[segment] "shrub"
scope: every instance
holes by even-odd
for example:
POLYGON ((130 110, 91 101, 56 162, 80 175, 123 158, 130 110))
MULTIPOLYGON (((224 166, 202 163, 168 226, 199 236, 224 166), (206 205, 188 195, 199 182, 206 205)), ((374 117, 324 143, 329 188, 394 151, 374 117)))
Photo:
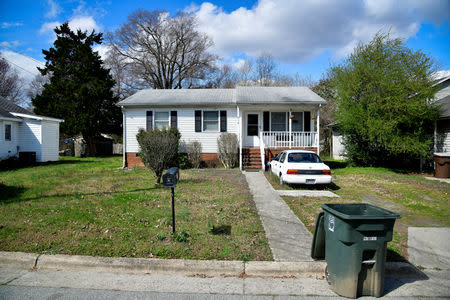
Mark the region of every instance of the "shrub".
POLYGON ((150 170, 154 172, 157 178, 157 183, 160 183, 163 171, 168 168, 178 164, 178 151, 180 136, 179 131, 175 128, 167 129, 160 130, 156 129, 147 131, 140 129, 136 137, 140 147, 140 157, 145 166, 150 170))
POLYGON ((189 161, 193 167, 194 168, 200 168, 201 162, 202 145, 199 141, 194 141, 188 144, 187 144, 186 148, 188 155, 189 161))
POLYGON ((230 133, 222 133, 218 139, 219 159, 223 165, 227 168, 232 168, 237 166, 238 158, 238 139, 236 134, 230 133))

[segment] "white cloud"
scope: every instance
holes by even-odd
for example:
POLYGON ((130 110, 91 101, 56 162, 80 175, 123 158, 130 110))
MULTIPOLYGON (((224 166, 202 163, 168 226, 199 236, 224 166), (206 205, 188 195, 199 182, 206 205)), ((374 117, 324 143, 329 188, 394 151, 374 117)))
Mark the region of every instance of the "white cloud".
POLYGON ((43 34, 48 32, 52 32, 55 28, 61 24, 60 22, 55 21, 53 22, 47 22, 42 25, 39 31, 39 34, 43 34))
POLYGON ((11 46, 9 42, 5 41, 1 41, 3 42, 0 42, 0 46, 9 47, 11 46))
POLYGON ((23 26, 23 23, 19 22, 2 22, 1 24, 1 28, 4 29, 6 29, 12 27, 16 27, 23 26))
POLYGON ((26 84, 29 84, 39 72, 37 67, 43 67, 45 63, 40 63, 33 59, 25 55, 14 52, 9 50, 3 51, 2 49, 2 56, 10 63, 11 67, 17 70, 19 77, 23 79, 26 84))
POLYGON ((57 17, 60 13, 62 11, 60 6, 55 1, 51 0, 47 0, 47 2, 49 7, 49 11, 45 14, 45 18, 53 18, 57 17))
MULTIPOLYGON (((100 26, 97 24, 92 16, 74 16, 69 22, 69 26, 72 31, 76 31, 79 29, 83 31, 88 31, 89 34, 92 30, 94 30, 98 32, 100 30, 100 26)), ((56 22, 47 22, 42 25, 39 31, 39 34, 46 34, 52 32, 53 32, 54 28, 59 26, 63 23, 59 22, 55 21, 56 22)), ((53 40, 56 38, 54 35, 53 40)))
POLYGON ((98 32, 100 27, 99 27, 92 16, 74 16, 69 22, 69 26, 72 31, 76 31, 78 29, 85 31, 91 32, 90 31, 94 30, 98 32))
POLYGON ((103 61, 105 61, 106 57, 107 57, 107 53, 110 49, 110 47, 108 45, 102 44, 93 47, 93 51, 97 51, 103 61))
POLYGON ((419 0, 408 1, 404 0, 393 1, 387 0, 367 0, 363 1, 345 0, 336 1, 332 0, 306 0, 302 1, 292 0, 259 0, 256 5, 249 9, 242 7, 231 12, 225 12, 219 7, 206 1, 200 6, 190 6, 186 9, 195 12, 198 18, 200 29, 212 37, 215 43, 215 51, 221 56, 229 56, 243 53, 254 57, 263 52, 269 52, 278 60, 288 63, 297 63, 304 62, 317 56, 325 50, 331 50, 337 58, 350 53, 358 42, 367 42, 380 30, 390 31, 391 36, 407 39, 416 35, 423 21, 432 22, 437 25, 449 19, 450 3, 446 0, 427 1, 419 0))

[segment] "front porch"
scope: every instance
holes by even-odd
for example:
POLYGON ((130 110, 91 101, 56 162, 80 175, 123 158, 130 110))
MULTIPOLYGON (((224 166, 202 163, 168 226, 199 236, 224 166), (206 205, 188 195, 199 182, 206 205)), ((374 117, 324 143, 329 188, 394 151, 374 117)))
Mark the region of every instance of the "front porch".
POLYGON ((270 111, 258 111, 251 108, 238 108, 240 152, 240 169, 264 169, 267 161, 280 152, 287 149, 310 150, 319 153, 319 137, 320 105, 305 105, 287 108, 275 108, 270 111))

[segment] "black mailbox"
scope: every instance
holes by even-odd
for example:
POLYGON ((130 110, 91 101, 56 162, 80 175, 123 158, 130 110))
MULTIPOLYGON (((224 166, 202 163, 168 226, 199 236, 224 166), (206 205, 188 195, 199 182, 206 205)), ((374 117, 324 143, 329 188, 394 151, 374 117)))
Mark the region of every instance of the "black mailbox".
POLYGON ((179 168, 177 167, 173 167, 169 169, 168 170, 162 177, 163 181, 163 186, 166 188, 174 188, 176 185, 179 179, 179 168))

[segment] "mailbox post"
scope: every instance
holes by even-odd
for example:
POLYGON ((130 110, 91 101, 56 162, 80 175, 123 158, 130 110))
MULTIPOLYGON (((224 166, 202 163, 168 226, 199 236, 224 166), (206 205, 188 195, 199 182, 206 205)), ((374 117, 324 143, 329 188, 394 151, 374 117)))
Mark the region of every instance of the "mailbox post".
POLYGON ((175 167, 171 167, 162 177, 163 181, 163 186, 166 188, 171 188, 172 200, 172 225, 173 233, 175 233, 175 206, 174 189, 179 179, 179 168, 175 167))

